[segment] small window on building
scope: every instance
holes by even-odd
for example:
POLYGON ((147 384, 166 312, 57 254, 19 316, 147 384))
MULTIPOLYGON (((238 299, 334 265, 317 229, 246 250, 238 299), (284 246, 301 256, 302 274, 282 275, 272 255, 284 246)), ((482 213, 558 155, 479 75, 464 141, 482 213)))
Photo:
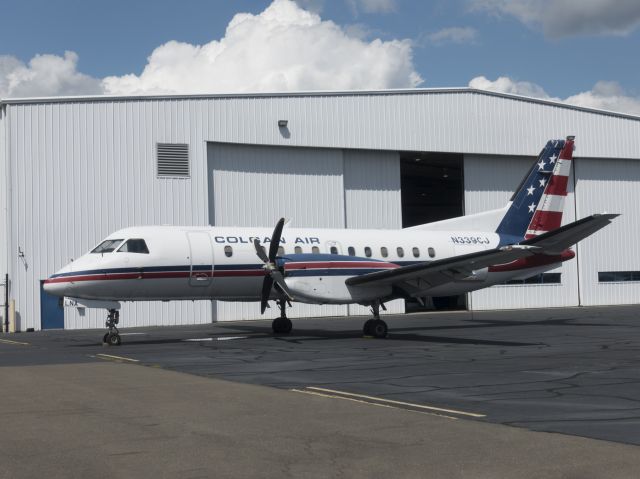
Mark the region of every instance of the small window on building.
POLYGON ((188 144, 157 143, 157 176, 167 178, 190 178, 189 152, 188 144))
POLYGON ((631 282, 640 281, 640 271, 610 271, 608 272, 598 272, 598 282, 631 282))
POLYGON ((413 256, 417 258, 420 257, 420 251, 418 247, 414 247, 412 248, 413 256))
POLYGON ((284 256, 285 254, 285 250, 283 246, 279 246, 277 255, 280 256, 284 256))
POLYGON ((428 249, 428 253, 429 257, 434 258, 436 254, 435 251, 436 250, 432 247, 429 247, 428 249))
POLYGON ((295 246, 294 250, 295 254, 302 254, 302 248, 299 246, 295 246))
POLYGON ((331 246, 330 249, 330 253, 336 255, 338 254, 338 248, 335 246, 331 246))
POLYGON ((149 251, 147 247, 146 243, 144 239, 129 239, 116 251, 121 252, 136 253, 145 254, 149 254, 149 251))
POLYGON ((348 255, 351 256, 355 256, 355 248, 351 246, 349 246, 348 249, 348 255))
POLYGON ((402 247, 397 247, 397 256, 401 258, 404 257, 404 251, 402 247))
POLYGON ((231 246, 228 245, 224 247, 224 252, 226 257, 231 257, 233 254, 233 250, 231 246))
POLYGON ((382 257, 388 257, 388 251, 387 247, 381 247, 381 253, 382 257))
POLYGON ((320 252, 319 247, 317 246, 312 246, 312 253, 315 254, 319 254, 320 252))
POLYGON ((116 250, 117 246, 121 244, 124 239, 107 239, 101 243, 95 248, 90 253, 110 253, 116 250))
POLYGON ((366 246, 364 249, 366 258, 367 257, 371 257, 372 255, 372 251, 370 247, 366 246))

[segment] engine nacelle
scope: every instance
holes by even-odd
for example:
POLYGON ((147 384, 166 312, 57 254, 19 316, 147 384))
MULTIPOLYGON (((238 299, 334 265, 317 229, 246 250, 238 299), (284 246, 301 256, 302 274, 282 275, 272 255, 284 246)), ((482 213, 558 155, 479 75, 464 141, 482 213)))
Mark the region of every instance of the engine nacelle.
POLYGON ((391 286, 366 287, 360 286, 348 286, 345 282, 348 278, 377 271, 398 268, 396 264, 365 258, 326 254, 315 255, 305 254, 283 256, 285 281, 296 301, 325 304, 343 304, 357 302, 366 303, 376 299, 388 297, 392 291, 391 286))

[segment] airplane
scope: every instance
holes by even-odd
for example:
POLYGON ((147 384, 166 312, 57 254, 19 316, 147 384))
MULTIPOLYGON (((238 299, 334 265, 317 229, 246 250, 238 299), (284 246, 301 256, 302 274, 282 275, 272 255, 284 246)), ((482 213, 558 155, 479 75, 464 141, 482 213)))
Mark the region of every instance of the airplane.
POLYGON ((285 308, 295 302, 314 304, 359 304, 371 307, 372 317, 363 324, 363 335, 384 339, 388 332, 387 324, 379 316, 386 302, 400 298, 413 298, 423 302, 430 297, 458 295, 515 279, 524 279, 552 269, 575 256, 570 247, 609 224, 618 214, 595 214, 563 226, 561 221, 573 156, 574 136, 548 141, 506 206, 500 209, 397 230, 287 228, 284 232, 285 218, 280 218, 273 231, 258 227, 219 227, 147 226, 126 228, 111 234, 94 248, 46 279, 43 288, 50 294, 70 298, 72 304, 109 309, 103 343, 114 346, 122 344, 118 328, 120 301, 183 300, 260 301, 263 315, 270 300, 276 300, 281 315, 272 322, 274 334, 287 334, 293 329, 285 308))

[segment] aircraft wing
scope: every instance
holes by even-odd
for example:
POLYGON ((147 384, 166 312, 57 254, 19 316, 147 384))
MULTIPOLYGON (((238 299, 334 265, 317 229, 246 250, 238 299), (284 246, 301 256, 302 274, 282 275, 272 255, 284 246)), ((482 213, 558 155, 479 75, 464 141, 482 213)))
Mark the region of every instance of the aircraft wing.
POLYGON ((473 274, 473 270, 478 270, 496 264, 504 264, 534 254, 539 249, 534 246, 511 245, 500 248, 467 254, 445 259, 415 264, 384 271, 375 272, 353 277, 347 279, 346 284, 351 286, 391 284, 415 280, 421 280, 431 287, 467 277, 473 274))
POLYGON ((430 262, 426 262, 352 277, 346 280, 346 284, 352 286, 396 285, 402 288, 404 283, 416 281, 423 283, 425 287, 433 287, 457 280, 474 277, 472 272, 489 266, 509 263, 518 259, 537 254, 557 255, 567 248, 609 224, 618 214, 596 214, 519 243, 502 247, 430 262))
POLYGON ((521 242, 520 244, 538 247, 542 249, 545 254, 558 254, 573 245, 609 224, 619 214, 595 214, 572 223, 568 224, 550 232, 544 233, 535 237, 521 242))

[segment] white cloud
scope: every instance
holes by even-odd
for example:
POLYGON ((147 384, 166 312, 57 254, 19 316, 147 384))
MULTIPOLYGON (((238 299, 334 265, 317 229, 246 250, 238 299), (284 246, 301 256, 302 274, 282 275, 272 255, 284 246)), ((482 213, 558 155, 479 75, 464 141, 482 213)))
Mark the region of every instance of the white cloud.
POLYGON ((640 26, 640 1, 636 0, 489 0, 469 0, 472 9, 486 11, 500 15, 504 14, 512 16, 529 26, 536 27, 541 26, 546 36, 556 38, 575 35, 624 35, 628 34, 640 26))
POLYGON ((242 13, 236 14, 227 27, 224 37, 201 46, 173 41, 168 42, 154 49, 141 75, 130 74, 118 77, 114 76, 105 78, 103 84, 106 93, 117 94, 234 92, 351 89, 373 89, 415 87, 423 81, 413 67, 411 42, 407 40, 384 41, 377 39, 367 42, 330 21, 322 21, 318 15, 302 9, 291 0, 275 0, 266 10, 257 15, 242 13))
POLYGON ((427 38, 433 43, 437 44, 454 43, 458 44, 467 43, 472 43, 476 40, 477 32, 473 27, 448 27, 432 33, 428 34, 427 38))
POLYGON ((564 99, 548 95, 543 88, 534 83, 523 81, 516 81, 508 77, 500 77, 492 81, 483 76, 479 76, 472 79, 469 83, 469 87, 486 90, 520 95, 562 102, 578 106, 631 114, 640 116, 640 97, 631 96, 622 89, 618 83, 609 81, 598 81, 591 90, 572 95, 564 99))
POLYGON ((0 98, 31 96, 72 95, 95 94, 103 93, 99 80, 78 72, 77 67, 78 55, 74 52, 66 51, 64 57, 48 54, 34 56, 27 65, 14 57, 6 55, 0 56, 0 98))

